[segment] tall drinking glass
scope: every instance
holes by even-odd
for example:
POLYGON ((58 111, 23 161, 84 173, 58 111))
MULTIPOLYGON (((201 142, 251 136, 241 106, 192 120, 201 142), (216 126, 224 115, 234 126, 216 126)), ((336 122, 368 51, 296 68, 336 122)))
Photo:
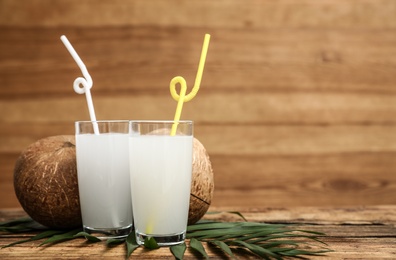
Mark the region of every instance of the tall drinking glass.
POLYGON ((143 244, 146 238, 154 238, 159 246, 168 246, 183 243, 186 236, 192 173, 193 127, 192 121, 152 121, 130 121, 129 151, 132 199, 136 239, 139 244, 143 244), (172 127, 178 127, 175 135, 170 135, 172 127))
POLYGON ((79 121, 75 123, 76 135, 76 151, 78 180, 80 203, 82 216, 83 228, 85 232, 96 235, 103 239, 110 238, 118 238, 127 236, 132 230, 132 221, 133 223, 130 184, 128 149, 128 143, 129 121, 79 121))

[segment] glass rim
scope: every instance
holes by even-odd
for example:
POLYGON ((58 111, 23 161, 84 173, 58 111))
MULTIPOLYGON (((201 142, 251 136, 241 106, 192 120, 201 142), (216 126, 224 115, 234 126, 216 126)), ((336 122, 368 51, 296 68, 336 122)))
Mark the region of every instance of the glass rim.
POLYGON ((75 121, 75 123, 127 123, 131 120, 97 120, 93 121, 87 120, 83 120, 79 121, 75 121))
POLYGON ((170 124, 177 123, 192 123, 195 121, 191 120, 127 120, 131 123, 162 123, 167 124, 172 123, 170 124))

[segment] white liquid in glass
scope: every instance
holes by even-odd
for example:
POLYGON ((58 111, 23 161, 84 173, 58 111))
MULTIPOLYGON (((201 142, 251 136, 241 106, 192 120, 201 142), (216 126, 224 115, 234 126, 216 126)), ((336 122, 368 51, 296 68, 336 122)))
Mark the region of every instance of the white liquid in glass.
POLYGON ((166 136, 144 135, 142 136, 131 136, 129 140, 130 150, 130 163, 131 187, 133 202, 134 221, 136 231, 142 233, 159 235, 180 233, 185 231, 187 224, 191 184, 192 166, 192 148, 193 136, 166 136))
POLYGON ((99 135, 91 134, 84 134, 76 135, 76 150, 78 173, 78 180, 80 201, 83 221, 84 226, 99 229, 125 227, 132 224, 132 208, 131 204, 128 149, 128 134, 115 133, 109 134, 104 133, 99 135))

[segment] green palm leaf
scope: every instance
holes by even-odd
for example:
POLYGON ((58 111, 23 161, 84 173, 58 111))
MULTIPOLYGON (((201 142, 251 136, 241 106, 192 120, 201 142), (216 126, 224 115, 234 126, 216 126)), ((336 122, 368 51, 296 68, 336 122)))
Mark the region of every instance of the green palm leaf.
POLYGON ((42 230, 46 228, 33 220, 29 217, 23 217, 25 218, 21 218, 13 220, 2 222, 0 222, 0 231, 16 233, 27 232, 34 230, 42 230))
POLYGON ((159 246, 156 241, 155 238, 151 237, 146 237, 144 241, 144 246, 149 249, 158 249, 159 247, 159 246))
POLYGON ((206 252, 201 242, 198 240, 194 238, 192 238, 189 243, 190 247, 198 252, 207 259, 209 259, 209 257, 206 252))
POLYGON ((245 219, 244 215, 237 211, 229 211, 223 212, 215 211, 217 212, 211 211, 206 213, 208 215, 210 215, 224 213, 234 214, 240 217, 246 222, 247 222, 246 217, 245 219))
POLYGON ((180 260, 183 259, 184 254, 186 250, 186 244, 184 243, 181 244, 172 246, 171 245, 170 250, 171 252, 175 258, 180 260))
POLYGON ((111 246, 121 244, 126 242, 126 239, 124 238, 111 238, 107 240, 106 241, 106 245, 111 246))
POLYGON ((53 230, 48 230, 43 232, 42 232, 28 239, 17 241, 4 246, 1 248, 4 248, 12 246, 23 243, 31 241, 34 241, 49 237, 51 237, 55 235, 63 233, 65 231, 53 230))
POLYGON ((243 241, 236 240, 232 243, 236 244, 241 245, 249 250, 255 254, 256 254, 264 258, 268 258, 270 256, 276 259, 281 259, 281 257, 270 250, 264 248, 254 244, 250 244, 243 241))
POLYGON ((132 232, 127 236, 126 240, 127 256, 128 259, 130 256, 136 248, 140 247, 139 246, 136 241, 135 233, 133 232, 132 232))
POLYGON ((40 244, 40 246, 51 243, 56 243, 65 241, 70 240, 76 238, 75 235, 82 231, 81 230, 80 228, 78 229, 76 229, 66 232, 59 233, 52 236, 40 244))
POLYGON ((101 240, 101 239, 86 232, 79 232, 73 236, 73 238, 84 237, 89 241, 92 242, 100 242, 101 240))
MULTIPOLYGON (((170 247, 170 251, 176 259, 182 259, 188 247, 197 252, 208 259, 209 257, 202 243, 208 243, 218 248, 223 252, 233 258, 234 258, 233 250, 240 249, 245 249, 258 256, 265 259, 281 259, 284 257, 297 257, 307 255, 320 255, 332 251, 324 247, 316 246, 318 242, 325 245, 320 239, 323 233, 304 230, 292 229, 292 225, 271 224, 252 222, 220 222, 208 220, 202 220, 195 224, 187 227, 187 232, 186 236, 189 243, 170 247), (301 245, 309 244, 307 242, 312 242, 311 248, 319 248, 310 250, 301 249, 301 245)), ((2 247, 7 247, 26 242, 45 239, 40 245, 48 245, 83 237, 90 242, 98 242, 102 240, 85 232, 80 228, 72 230, 46 230, 30 238, 14 242, 2 247)), ((11 232, 9 233, 20 232, 37 231, 44 228, 29 218, 22 218, 22 219, 4 222, 0 223, 0 231, 11 232)), ((118 244, 125 243, 128 258, 139 246, 136 241, 134 231, 128 235, 126 239, 111 239, 107 240, 106 245, 110 247, 118 244)), ((154 249, 159 247, 154 239, 147 239, 144 244, 147 249, 154 249)), ((235 212, 230 212, 233 214, 242 215, 235 212)))
POLYGON ((0 227, 14 226, 20 224, 34 222, 34 220, 29 217, 23 217, 25 218, 21 218, 13 220, 12 220, 1 222, 0 223, 0 227))
POLYGON ((225 243, 223 241, 219 241, 215 240, 216 241, 212 241, 208 242, 218 247, 224 252, 233 258, 235 258, 230 247, 225 243))

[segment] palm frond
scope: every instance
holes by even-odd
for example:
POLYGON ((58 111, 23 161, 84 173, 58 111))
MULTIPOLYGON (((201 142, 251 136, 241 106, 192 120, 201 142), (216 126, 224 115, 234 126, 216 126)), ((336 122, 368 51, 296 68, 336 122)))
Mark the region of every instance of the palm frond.
MULTIPOLYGON (((314 231, 294 229, 292 225, 272 224, 245 221, 241 222, 223 222, 208 220, 203 220, 187 227, 186 244, 171 246, 170 251, 176 259, 182 259, 188 247, 207 259, 210 258, 205 249, 204 242, 217 248, 226 255, 235 258, 234 251, 242 249, 246 250, 263 259, 281 259, 285 257, 298 257, 310 255, 321 255, 332 251, 327 248, 323 247, 324 243, 319 239, 326 234, 314 231)), ((50 246, 54 244, 74 239, 84 238, 93 243, 102 241, 100 239, 83 231, 82 228, 71 230, 57 230, 45 229, 30 218, 19 219, 0 223, 0 231, 12 233, 19 232, 42 232, 30 238, 14 242, 4 246, 3 248, 27 242, 45 239, 39 246, 45 245, 50 246)), ((127 258, 139 247, 136 241, 135 235, 133 230, 125 239, 110 239, 106 241, 106 245, 110 247, 122 244, 126 244, 127 258)), ((154 249, 158 248, 156 241, 152 239, 148 239, 143 245, 148 249, 154 249)), ((235 214, 246 220, 242 214, 238 212, 226 212, 228 213, 235 214)))

